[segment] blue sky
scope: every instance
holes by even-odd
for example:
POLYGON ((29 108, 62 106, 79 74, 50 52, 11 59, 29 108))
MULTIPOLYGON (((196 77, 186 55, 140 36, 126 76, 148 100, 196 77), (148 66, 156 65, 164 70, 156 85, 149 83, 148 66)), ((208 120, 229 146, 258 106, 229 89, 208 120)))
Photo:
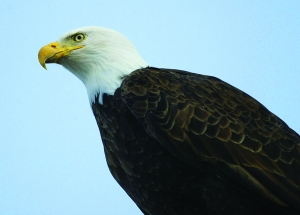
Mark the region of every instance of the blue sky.
POLYGON ((265 0, 191 1, 106 1, 13 1, 1 0, 0 5, 0 39, 1 43, 0 62, 0 90, 1 94, 0 115, 0 214, 90 214, 137 215, 142 214, 111 176, 106 164, 99 132, 88 101, 85 87, 77 78, 59 65, 48 65, 47 71, 40 66, 37 59, 37 53, 42 46, 56 40, 61 34, 78 27, 90 25, 102 26, 116 30, 126 35, 135 45, 143 57, 151 66, 181 69, 193 72, 215 76, 241 89, 255 98, 283 120, 298 133, 300 132, 300 79, 299 75, 300 69, 300 1, 265 0))

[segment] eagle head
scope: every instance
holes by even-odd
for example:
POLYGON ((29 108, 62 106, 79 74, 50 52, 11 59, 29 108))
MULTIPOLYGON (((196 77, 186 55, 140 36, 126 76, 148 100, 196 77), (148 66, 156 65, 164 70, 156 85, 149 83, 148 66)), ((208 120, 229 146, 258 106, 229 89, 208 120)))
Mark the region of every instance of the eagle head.
POLYGON ((123 35, 113 30, 105 28, 93 26, 88 26, 75 29, 62 35, 56 42, 53 42, 41 48, 38 54, 38 58, 41 65, 46 69, 46 63, 56 63, 62 65, 80 79, 84 84, 86 86, 90 102, 95 102, 96 95, 100 97, 98 103, 102 104, 102 100, 103 94, 113 95, 115 91, 121 84, 122 78, 137 69, 143 68, 148 66, 139 54, 133 44, 123 35))

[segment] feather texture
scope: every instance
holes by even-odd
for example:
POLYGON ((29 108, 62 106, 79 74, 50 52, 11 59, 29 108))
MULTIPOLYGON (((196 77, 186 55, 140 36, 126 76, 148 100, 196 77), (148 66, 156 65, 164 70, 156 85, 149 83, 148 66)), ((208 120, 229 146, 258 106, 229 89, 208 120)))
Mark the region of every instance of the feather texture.
POLYGON ((135 71, 125 78, 120 88, 116 90, 114 96, 105 96, 103 105, 93 103, 92 107, 101 132, 108 164, 112 174, 118 182, 145 214, 248 214, 285 213, 290 214, 299 212, 300 194, 300 137, 280 119, 247 94, 216 78, 177 70, 158 69, 149 67, 135 71))

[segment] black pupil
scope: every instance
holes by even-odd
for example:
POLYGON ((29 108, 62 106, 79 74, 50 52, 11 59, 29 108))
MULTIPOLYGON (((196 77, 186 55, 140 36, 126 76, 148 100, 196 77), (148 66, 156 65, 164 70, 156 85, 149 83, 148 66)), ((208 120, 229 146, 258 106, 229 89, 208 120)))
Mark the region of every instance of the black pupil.
POLYGON ((77 35, 76 38, 77 40, 81 40, 82 38, 82 36, 81 35, 77 35))

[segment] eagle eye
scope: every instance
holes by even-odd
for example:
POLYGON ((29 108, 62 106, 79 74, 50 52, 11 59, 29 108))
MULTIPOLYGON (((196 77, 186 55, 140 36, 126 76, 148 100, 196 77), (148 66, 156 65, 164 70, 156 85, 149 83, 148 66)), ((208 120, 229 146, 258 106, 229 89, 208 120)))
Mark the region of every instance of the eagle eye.
POLYGON ((85 35, 81 33, 77 33, 79 34, 75 34, 73 37, 73 40, 77 42, 79 42, 85 39, 85 35))

